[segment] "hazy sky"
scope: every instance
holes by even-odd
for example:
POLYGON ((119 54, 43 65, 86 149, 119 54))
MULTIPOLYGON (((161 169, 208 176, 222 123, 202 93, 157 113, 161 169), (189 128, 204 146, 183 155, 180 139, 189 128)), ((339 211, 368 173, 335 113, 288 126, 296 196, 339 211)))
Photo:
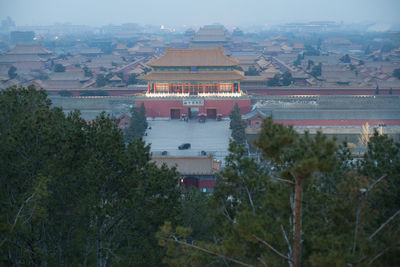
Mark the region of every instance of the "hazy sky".
POLYGON ((73 24, 83 24, 95 26, 111 24, 134 23, 172 26, 209 24, 217 22, 227 25, 248 26, 248 25, 298 21, 329 20, 349 22, 372 21, 393 24, 400 24, 400 0, 185 0, 97 0, 0 0, 0 20, 8 16, 12 17, 18 26, 29 25, 45 25, 69 22, 73 24))

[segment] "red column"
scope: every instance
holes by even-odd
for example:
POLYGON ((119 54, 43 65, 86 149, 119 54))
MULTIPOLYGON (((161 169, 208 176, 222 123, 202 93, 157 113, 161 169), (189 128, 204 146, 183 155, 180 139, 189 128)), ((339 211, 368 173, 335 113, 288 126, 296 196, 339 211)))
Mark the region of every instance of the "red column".
POLYGON ((232 93, 234 93, 234 83, 231 84, 232 88, 231 86, 232 90, 231 88, 232 93))
POLYGON ((205 92, 205 86, 206 85, 202 84, 203 95, 205 92))
POLYGON ((170 93, 170 83, 168 83, 168 93, 170 93))
POLYGON ((240 93, 240 83, 238 83, 238 93, 240 93))
POLYGON ((150 82, 148 82, 147 94, 148 93, 150 92, 150 82))
POLYGON ((217 87, 217 91, 219 94, 220 90, 220 84, 218 82, 217 87))

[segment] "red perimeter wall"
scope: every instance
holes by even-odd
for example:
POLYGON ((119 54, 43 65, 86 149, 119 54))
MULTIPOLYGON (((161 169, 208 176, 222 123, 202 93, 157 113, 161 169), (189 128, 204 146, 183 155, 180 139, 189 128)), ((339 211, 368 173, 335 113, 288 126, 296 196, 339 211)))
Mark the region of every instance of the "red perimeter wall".
MULTIPOLYGON (((252 89, 247 90, 248 93, 266 95, 323 95, 375 95, 376 91, 375 89, 342 89, 338 90, 332 89, 311 89, 313 88, 307 89, 277 89, 255 90, 250 90, 252 89)), ((389 95, 389 89, 380 89, 379 92, 380 95, 389 95)), ((395 95, 400 95, 400 90, 393 89, 392 94, 395 95)))
POLYGON ((143 101, 144 105, 145 105, 147 117, 162 117, 166 118, 170 117, 170 109, 180 109, 180 113, 188 115, 188 108, 199 108, 199 113, 206 113, 208 108, 216 109, 216 114, 222 114, 223 118, 229 116, 234 107, 235 103, 237 103, 241 111, 242 115, 250 112, 251 104, 249 99, 223 99, 219 100, 213 99, 204 99, 204 106, 183 106, 183 99, 169 100, 171 99, 145 99, 136 101, 136 106, 139 107, 143 101))

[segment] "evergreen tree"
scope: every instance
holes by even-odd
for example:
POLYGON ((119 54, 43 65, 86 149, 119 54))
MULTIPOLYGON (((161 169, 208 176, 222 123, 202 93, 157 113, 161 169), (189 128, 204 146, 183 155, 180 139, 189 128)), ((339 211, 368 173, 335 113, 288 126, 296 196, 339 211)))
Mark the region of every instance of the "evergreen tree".
POLYGON ((232 264, 243 266, 397 266, 400 260, 398 256, 398 240, 400 212, 398 203, 399 153, 400 146, 385 136, 376 135, 371 139, 369 150, 358 168, 351 159, 351 153, 345 145, 338 147, 334 141, 319 133, 312 137, 307 133, 301 136, 290 127, 273 124, 271 119, 265 119, 257 144, 264 156, 264 161, 258 163, 246 157, 244 148, 231 143, 225 169, 221 174, 222 180, 218 185, 212 197, 210 207, 216 212, 214 222, 218 226, 212 232, 213 239, 193 240, 193 230, 166 222, 157 235, 161 244, 169 249, 165 262, 175 266, 195 266, 232 264))
POLYGON ((339 60, 344 63, 351 63, 351 59, 349 55, 347 53, 346 55, 340 58, 339 60))
POLYGON ((101 266, 116 265, 129 266, 160 265, 165 254, 165 250, 158 246, 155 233, 165 220, 176 223, 180 210, 180 193, 176 171, 165 167, 157 168, 155 164, 150 162, 150 148, 139 139, 125 145, 122 133, 118 128, 117 122, 102 114, 89 124, 81 118, 79 112, 71 113, 66 117, 60 108, 53 108, 44 91, 29 87, 28 89, 12 88, 0 93, 0 135, 5 137, 0 139, 0 242, 0 265, 9 266, 79 266, 96 265, 101 266))
POLYGON ((309 73, 315 77, 321 76, 322 72, 322 64, 320 63, 317 65, 312 67, 312 71, 309 73))
POLYGON ((377 86, 375 91, 375 95, 379 95, 380 92, 379 87, 380 86, 377 86))
POLYGON ((130 124, 128 128, 126 129, 125 134, 125 140, 130 141, 136 139, 142 138, 145 133, 147 129, 148 125, 145 107, 143 101, 139 107, 139 111, 135 106, 131 110, 131 115, 130 124))
POLYGON ((283 86, 287 86, 291 84, 293 80, 292 75, 290 72, 285 72, 282 76, 282 84, 283 86))
POLYGON ((96 78, 96 85, 99 87, 104 87, 107 83, 108 81, 104 75, 105 74, 98 74, 96 78))
POLYGON ((54 72, 65 72, 65 67, 61 64, 56 64, 54 67, 54 72))
POLYGON ((278 75, 276 74, 275 73, 274 77, 268 80, 267 83, 268 86, 280 86, 280 79, 278 75))
POLYGON ((236 103, 233 110, 232 111, 230 117, 230 122, 231 136, 234 141, 241 145, 245 143, 246 141, 246 136, 245 132, 246 124, 242 120, 240 112, 240 109, 237 103, 236 103))
POLYGON ((398 78, 396 79, 400 79, 400 68, 398 68, 394 70, 392 74, 392 76, 398 78))
POLYGON ((137 84, 138 80, 137 79, 137 74, 131 74, 128 79, 127 84, 128 85, 130 85, 137 84))
POLYGON ((17 69, 15 66, 11 66, 8 71, 8 75, 10 79, 13 79, 17 77, 19 75, 16 73, 17 69))
POLYGON ((251 65, 245 73, 246 76, 259 76, 259 71, 257 71, 255 67, 252 66, 251 65))

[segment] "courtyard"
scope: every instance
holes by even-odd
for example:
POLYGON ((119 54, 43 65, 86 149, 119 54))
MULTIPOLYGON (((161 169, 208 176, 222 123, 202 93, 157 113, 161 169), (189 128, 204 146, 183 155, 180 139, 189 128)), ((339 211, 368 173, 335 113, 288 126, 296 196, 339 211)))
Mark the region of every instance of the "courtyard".
POLYGON ((207 154, 213 154, 216 160, 221 160, 224 164, 224 158, 228 155, 229 140, 231 135, 231 131, 229 128, 229 120, 215 121, 217 120, 208 120, 204 123, 201 123, 196 120, 190 120, 187 122, 180 120, 148 120, 149 127, 144 138, 146 144, 150 144, 153 155, 161 155, 162 153, 173 156, 198 156, 205 152, 207 154), (184 150, 179 150, 178 146, 185 143, 191 143, 191 148, 184 150))

